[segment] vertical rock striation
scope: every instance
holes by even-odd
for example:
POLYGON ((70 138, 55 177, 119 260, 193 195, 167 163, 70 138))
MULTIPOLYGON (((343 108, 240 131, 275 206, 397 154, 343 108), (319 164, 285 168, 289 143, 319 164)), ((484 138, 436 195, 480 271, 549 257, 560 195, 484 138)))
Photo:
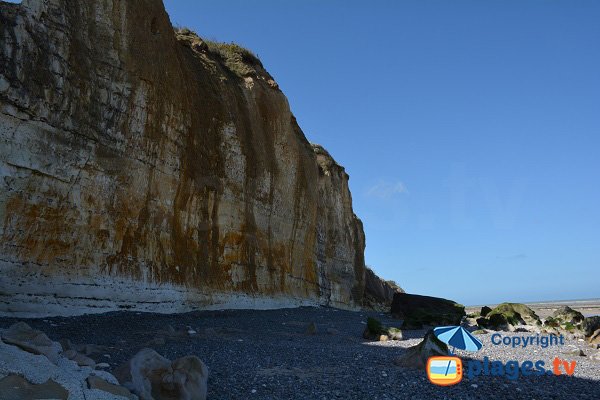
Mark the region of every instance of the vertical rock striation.
POLYGON ((308 304, 323 304, 350 308, 362 305, 365 270, 363 253, 365 242, 361 221, 353 214, 347 174, 322 147, 308 143, 275 81, 249 52, 231 45, 212 48, 187 30, 175 34, 160 0, 78 2, 63 0, 25 0, 19 5, 0 2, 0 314, 47 315, 130 309, 170 312, 195 308, 268 307, 308 304))

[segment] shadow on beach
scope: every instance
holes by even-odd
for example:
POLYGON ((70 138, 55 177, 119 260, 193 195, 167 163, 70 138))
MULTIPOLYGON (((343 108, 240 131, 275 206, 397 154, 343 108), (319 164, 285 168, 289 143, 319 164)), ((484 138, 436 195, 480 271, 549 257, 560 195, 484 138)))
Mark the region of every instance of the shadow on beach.
POLYGON ((167 358, 172 359, 191 354, 199 356, 210 368, 208 399, 215 399, 293 399, 503 399, 597 399, 600 392, 600 380, 563 376, 522 377, 513 381, 503 377, 482 376, 466 379, 452 387, 433 386, 427 379, 425 371, 401 368, 393 364, 393 360, 405 352, 408 346, 419 342, 425 330, 403 331, 407 341, 379 343, 362 340, 365 319, 371 315, 390 326, 399 326, 399 321, 381 313, 344 311, 326 308, 297 308, 299 309, 205 311, 171 315, 128 312, 115 312, 97 315, 32 319, 0 318, 0 328, 6 328, 16 321, 23 321, 44 332, 53 340, 67 338, 74 343, 86 343, 101 346, 101 353, 94 355, 96 362, 108 362, 111 371, 129 359, 144 347, 151 347, 167 358), (314 322, 318 328, 316 334, 308 334, 305 327, 314 322))

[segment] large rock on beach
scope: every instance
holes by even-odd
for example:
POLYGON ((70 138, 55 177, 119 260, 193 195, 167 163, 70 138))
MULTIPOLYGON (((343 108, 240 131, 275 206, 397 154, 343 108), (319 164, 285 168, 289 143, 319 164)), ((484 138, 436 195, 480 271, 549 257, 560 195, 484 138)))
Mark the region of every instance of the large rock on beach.
POLYGON ((480 316, 482 317, 486 317, 492 310, 489 306, 483 306, 480 311, 480 316))
POLYGON ((186 400, 205 400, 207 391, 208 367, 196 356, 188 356, 180 358, 172 362, 151 349, 146 348, 141 350, 125 364, 117 369, 115 373, 121 384, 129 389, 143 400, 165 400, 169 399, 186 400))
POLYGON ((520 303, 502 303, 497 306, 484 317, 477 318, 477 322, 480 327, 493 330, 509 330, 522 329, 526 327, 532 327, 532 329, 537 329, 541 324, 540 318, 537 315, 532 309, 525 305, 520 303))
MULTIPOLYGON (((4 339, 0 343, 0 377, 4 377, 0 382, 0 400, 66 399, 75 400, 83 399, 96 400, 121 400, 132 397, 131 393, 125 388, 120 386, 116 378, 106 371, 98 371, 86 366, 79 366, 73 361, 58 353, 53 363, 46 355, 36 351, 24 350, 29 347, 6 343, 4 339), (105 380, 105 385, 99 384, 106 389, 110 387, 112 391, 106 391, 91 382, 98 383, 105 380)), ((47 344, 46 337, 36 330, 35 335, 19 335, 21 343, 26 337, 40 338, 36 344, 47 344)), ((24 325, 20 324, 10 332, 30 332, 24 325)), ((7 332, 0 329, 3 338, 7 332)))
POLYGON ((600 329, 598 329, 592 333, 588 339, 588 342, 591 344, 595 345, 600 344, 600 329))
POLYGON ((600 316, 594 316, 590 317, 586 317, 582 323, 582 328, 583 332, 586 337, 592 336, 592 335, 596 330, 600 329, 600 316))
POLYGON ((426 296, 403 293, 395 293, 391 307, 391 314, 396 318, 403 319, 403 323, 402 328, 411 329, 419 329, 426 325, 431 326, 459 325, 463 316, 465 316, 465 310, 463 306, 453 301, 441 298, 426 296))
POLYGON ((557 333, 571 333, 577 335, 581 335, 581 329, 584 318, 583 314, 567 306, 563 306, 555 310, 553 314, 544 320, 544 329, 546 332, 557 333))
POLYGON ((397 328, 384 326, 380 321, 374 318, 369 317, 365 328, 363 332, 363 338, 371 340, 383 341, 392 340, 403 340, 403 334, 401 330, 397 328))
POLYGON ((96 364, 94 360, 74 350, 68 350, 63 353, 63 356, 75 362, 80 366, 88 366, 93 368, 97 365, 96 364))
POLYGON ((411 368, 423 369, 426 367, 429 357, 438 356, 446 356, 449 354, 447 345, 439 340, 435 335, 432 329, 426 333, 422 342, 415 346, 408 348, 405 353, 394 360, 394 364, 402 367, 411 368))
POLYGON ((553 312, 552 317, 557 320, 561 321, 563 323, 569 323, 573 325, 577 325, 584 321, 585 318, 581 312, 574 310, 568 306, 562 306, 553 312))
POLYGON ((38 354, 46 356, 49 360, 55 364, 58 363, 59 355, 62 351, 62 348, 60 344, 51 340, 42 332, 38 330, 32 329, 29 325, 24 322, 19 322, 12 325, 6 330, 1 335, 2 340, 6 343, 17 346, 24 350, 34 354, 38 354))

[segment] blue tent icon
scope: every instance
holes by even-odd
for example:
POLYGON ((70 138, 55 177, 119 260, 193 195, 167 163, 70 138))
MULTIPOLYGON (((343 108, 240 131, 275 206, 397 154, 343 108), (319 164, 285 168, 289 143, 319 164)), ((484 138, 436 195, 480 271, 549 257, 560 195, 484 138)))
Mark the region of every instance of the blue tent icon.
MULTIPOLYGON (((477 351, 482 348, 482 342, 461 326, 446 326, 444 327, 440 327, 434 328, 434 333, 439 340, 455 348, 470 351, 477 351)), ((451 361, 449 361, 445 375, 446 373, 447 376, 451 361)))
POLYGON ((479 351, 482 347, 482 342, 461 326, 446 326, 444 327, 440 327, 434 328, 434 333, 439 340, 455 348, 470 351, 479 351))

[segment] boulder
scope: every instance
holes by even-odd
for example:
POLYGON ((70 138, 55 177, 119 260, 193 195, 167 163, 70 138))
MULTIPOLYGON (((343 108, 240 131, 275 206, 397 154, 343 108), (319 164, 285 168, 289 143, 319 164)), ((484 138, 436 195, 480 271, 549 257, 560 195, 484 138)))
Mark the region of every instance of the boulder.
POLYGON ((481 309, 480 314, 480 316, 485 317, 493 310, 491 308, 487 306, 483 306, 481 309))
POLYGON ((585 357, 586 356, 585 352, 581 349, 577 348, 572 348, 568 350, 562 352, 562 354, 573 356, 581 357, 585 357))
POLYGON ((592 335, 596 330, 600 329, 600 316, 594 316, 590 317, 586 317, 582 323, 582 329, 586 337, 588 337, 592 335))
POLYGON ((207 395, 207 387, 208 369, 204 363, 196 356, 186 356, 175 360, 172 364, 173 371, 172 378, 172 387, 174 392, 179 394, 178 399, 185 400, 205 400, 207 395))
POLYGON ((554 311, 552 315, 553 318, 560 321, 562 323, 569 323, 573 325, 577 325, 584 321, 584 317, 583 314, 567 306, 563 306, 554 311))
MULTIPOLYGON (((385 330, 385 328, 381 323, 380 321, 374 318, 370 317, 367 320, 367 324, 366 329, 365 331, 367 335, 377 335, 384 334, 385 330)), ((364 338, 365 334, 363 334, 364 338)))
POLYGON ((5 343, 17 346, 22 349, 30 353, 43 355, 47 357, 52 363, 57 364, 62 348, 60 344, 51 340, 41 331, 33 329, 27 324, 23 322, 19 322, 12 325, 2 333, 1 338, 5 343))
POLYGON ((0 398, 4 400, 24 400, 47 399, 67 400, 69 396, 69 392, 61 385, 50 379, 44 383, 36 384, 32 384, 22 377, 18 375, 12 374, 0 379, 0 398))
POLYGON ((518 303, 502 303, 487 313, 486 317, 481 317, 477 319, 477 324, 482 328, 494 330, 512 330, 519 329, 526 325, 531 326, 541 326, 541 322, 540 319, 534 311, 526 305, 518 303))
POLYGON ((12 378, 0 384, 0 399, 4 400, 15 399, 67 399, 113 399, 117 399, 109 394, 103 395, 96 390, 88 388, 87 378, 93 375, 97 376, 114 385, 120 384, 113 375, 105 371, 94 370, 89 367, 80 367, 76 363, 60 354, 56 363, 51 362, 45 355, 31 353, 18 346, 8 344, 0 339, 0 377, 17 375, 23 379, 12 378), (41 393, 41 397, 36 394, 41 393))
POLYGON ((141 350, 130 360, 125 364, 117 369, 115 374, 121 383, 135 394, 139 396, 140 400, 161 400, 165 399, 192 400, 205 400, 207 391, 208 368, 200 359, 194 356, 183 357, 172 362, 151 349, 147 348, 141 350))
POLYGON ((409 368, 424 369, 429 358, 435 356, 446 356, 449 354, 447 345, 439 340, 435 335, 431 329, 425 335, 423 341, 418 344, 418 345, 408 348, 404 354, 394 360, 394 363, 399 366, 409 368))
POLYGON ((310 322, 306 328, 305 333, 309 335, 315 335, 318 331, 317 326, 315 322, 310 322))
POLYGON ((96 365, 95 361, 88 357, 74 350, 71 349, 64 352, 63 355, 64 356, 69 359, 76 362, 79 366, 88 366, 94 368, 96 365))
POLYGON ((401 293, 395 293, 391 307, 391 312, 393 316, 404 320, 401 328, 410 329, 420 329, 425 325, 432 326, 459 325, 463 316, 465 316, 464 306, 460 305, 453 301, 441 298, 401 293))
POLYGON ((143 400, 148 400, 152 399, 153 385, 156 389, 161 386, 163 374, 172 373, 171 362, 157 353, 153 350, 145 347, 126 363, 115 371, 115 375, 121 384, 137 395, 143 400))
POLYGON ((381 322, 374 318, 370 317, 367 320, 367 325, 363 332, 363 338, 371 340, 383 341, 392 340, 403 340, 403 335, 401 330, 397 328, 391 327, 387 327, 381 324, 381 322))
POLYGON ((600 329, 598 329, 588 338, 588 342, 593 345, 597 345, 600 344, 600 329))
POLYGON ((403 340, 403 334, 401 330, 397 328, 391 327, 390 326, 387 330, 387 334, 391 340, 403 340))
POLYGON ((488 318, 482 317, 477 319, 477 323, 479 327, 494 330, 509 330, 509 323, 506 317, 502 314, 493 314, 488 318))

